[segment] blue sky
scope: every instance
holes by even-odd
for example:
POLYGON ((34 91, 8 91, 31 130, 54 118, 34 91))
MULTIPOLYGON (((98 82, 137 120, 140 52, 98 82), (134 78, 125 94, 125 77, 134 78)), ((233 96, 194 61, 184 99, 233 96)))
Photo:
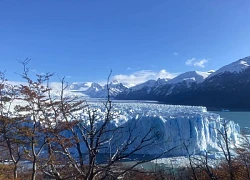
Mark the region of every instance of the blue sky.
POLYGON ((178 73, 192 70, 205 71, 217 68, 250 55, 250 0, 159 0, 155 1, 149 0, 84 0, 80 1, 58 0, 0 0, 0 70, 7 70, 7 78, 18 81, 22 80, 15 72, 19 73, 23 70, 16 60, 31 59, 29 66, 31 74, 47 72, 55 72, 54 82, 65 75, 68 82, 79 81, 104 81, 112 68, 114 78, 131 83, 138 83, 151 78, 170 77, 178 73))

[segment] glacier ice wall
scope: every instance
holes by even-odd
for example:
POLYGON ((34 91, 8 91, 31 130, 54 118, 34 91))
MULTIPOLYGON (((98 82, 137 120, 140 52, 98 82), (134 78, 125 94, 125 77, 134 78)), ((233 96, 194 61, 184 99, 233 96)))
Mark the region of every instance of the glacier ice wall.
MULTIPOLYGON (((172 156, 178 156, 190 154, 201 154, 206 151, 221 151, 220 144, 224 144, 223 138, 221 137, 220 132, 224 132, 224 128, 223 124, 224 122, 218 114, 211 113, 204 107, 183 106, 147 103, 118 103, 114 102, 112 110, 116 115, 109 126, 110 129, 117 127, 122 127, 123 130, 116 134, 114 138, 112 138, 112 151, 126 142, 129 135, 128 130, 133 128, 132 136, 137 138, 133 145, 129 146, 127 152, 131 151, 149 130, 150 128, 154 128, 151 133, 158 133, 158 137, 154 141, 153 145, 146 147, 136 153, 143 154, 160 154, 163 152, 173 148, 167 155, 172 156)), ((231 142, 237 144, 240 137, 240 126, 231 121, 227 123, 227 132, 231 142)), ((88 104, 98 112, 100 117, 104 116, 105 112, 105 108, 102 103, 92 103, 88 104)), ((82 115, 87 117, 87 115, 82 115)))

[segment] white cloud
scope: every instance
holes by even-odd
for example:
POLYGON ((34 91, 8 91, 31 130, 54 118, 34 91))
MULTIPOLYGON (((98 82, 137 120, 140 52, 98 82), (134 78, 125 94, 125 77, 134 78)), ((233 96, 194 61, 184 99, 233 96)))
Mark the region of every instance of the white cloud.
MULTIPOLYGON (((61 90, 61 86, 62 86, 61 82, 50 82, 49 85, 50 87, 57 90, 61 90)), ((27 82, 15 81, 7 81, 8 84, 15 85, 15 86, 26 85, 27 87, 28 83, 27 82)))
POLYGON ((156 72, 149 70, 143 70, 135 72, 129 75, 125 75, 121 74, 119 75, 115 75, 111 78, 114 79, 115 79, 122 83, 124 83, 126 85, 133 86, 144 82, 151 79, 155 79, 155 80, 159 78, 172 78, 177 75, 176 74, 172 74, 163 69, 158 72, 156 72))
MULTIPOLYGON (((56 90, 61 90, 62 86, 62 83, 60 82, 50 82, 49 86, 53 89, 56 90)), ((65 86, 67 85, 66 83, 65 86)))
POLYGON ((194 63, 194 66, 196 66, 204 68, 206 63, 209 61, 205 59, 203 59, 199 61, 194 63))
POLYGON ((188 59, 185 64, 189 66, 194 66, 204 68, 206 63, 209 61, 206 59, 196 60, 196 58, 191 58, 193 59, 188 59))
POLYGON ((185 64, 189 66, 192 66, 193 65, 193 61, 195 61, 195 58, 191 58, 193 59, 188 59, 185 64))
POLYGON ((24 85, 28 85, 28 83, 27 82, 15 81, 7 81, 7 83, 15 86, 24 85))
POLYGON ((176 75, 170 73, 163 69, 161 70, 157 73, 157 74, 155 79, 162 78, 160 79, 165 78, 172 78, 176 76, 176 75))
POLYGON ((176 52, 173 53, 174 56, 178 56, 180 54, 176 52))

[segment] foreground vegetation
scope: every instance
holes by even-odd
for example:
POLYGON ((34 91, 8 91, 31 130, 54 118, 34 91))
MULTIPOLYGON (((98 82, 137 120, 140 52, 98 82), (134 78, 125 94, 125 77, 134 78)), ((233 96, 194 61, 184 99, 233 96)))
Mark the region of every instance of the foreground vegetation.
POLYGON ((37 79, 34 80, 29 77, 28 60, 22 61, 23 71, 21 77, 27 82, 17 86, 9 84, 6 79, 4 73, 0 73, 0 148, 1 152, 0 157, 2 164, 1 168, 3 172, 2 175, 4 179, 10 178, 33 179, 45 178, 60 179, 103 179, 120 177, 140 164, 160 157, 161 155, 150 158, 139 160, 135 164, 125 168, 121 168, 120 162, 125 159, 129 159, 131 155, 136 154, 143 149, 154 145, 155 139, 160 136, 153 127, 143 134, 139 136, 132 136, 136 129, 136 123, 131 127, 118 127, 112 126, 112 120, 116 118, 117 114, 112 111, 112 105, 109 94, 109 87, 107 82, 107 99, 103 104, 105 112, 101 117, 97 110, 91 108, 87 102, 76 97, 69 97, 64 95, 67 85, 63 78, 61 81, 61 90, 55 95, 49 85, 52 74, 37 75, 37 79), (128 135, 122 144, 114 144, 118 135, 124 133, 128 135), (108 154, 108 156, 100 161, 96 158, 101 153, 108 154))
POLYGON ((144 148, 148 148, 154 146, 155 140, 160 134, 152 127, 143 135, 134 137, 133 133, 136 129, 136 123, 133 128, 129 127, 116 127, 110 128, 110 123, 118 115, 112 112, 112 103, 109 97, 109 87, 107 82, 107 101, 103 103, 106 112, 104 116, 100 117, 97 111, 91 108, 86 102, 75 97, 68 97, 64 96, 67 85, 63 78, 61 81, 61 88, 59 96, 55 97, 52 93, 49 83, 50 77, 54 74, 37 75, 37 80, 32 80, 29 76, 29 72, 27 66, 28 60, 21 62, 23 67, 22 78, 27 82, 19 86, 8 84, 4 73, 0 73, 0 162, 0 179, 84 179, 88 180, 97 179, 194 179, 250 179, 250 173, 249 164, 250 158, 249 150, 250 144, 246 137, 244 147, 231 149, 233 146, 230 141, 227 130, 227 121, 224 122, 224 131, 217 130, 226 143, 220 145, 225 158, 220 163, 215 166, 211 166, 208 161, 208 155, 198 158, 188 153, 189 165, 184 168, 174 168, 157 170, 150 172, 137 168, 141 164, 159 158, 166 153, 174 149, 166 150, 160 155, 151 158, 139 160, 134 164, 129 166, 124 166, 121 162, 126 159, 126 160, 144 148), (111 147, 115 146, 112 142, 113 138, 125 131, 128 135, 123 144, 116 145, 116 149, 111 154, 111 147), (97 157, 104 148, 110 151, 109 155, 104 161, 97 161, 97 157), (86 116, 79 116, 79 112, 85 112, 86 116), (233 150, 237 155, 232 156, 233 150), (86 146, 85 150, 82 145, 86 146))

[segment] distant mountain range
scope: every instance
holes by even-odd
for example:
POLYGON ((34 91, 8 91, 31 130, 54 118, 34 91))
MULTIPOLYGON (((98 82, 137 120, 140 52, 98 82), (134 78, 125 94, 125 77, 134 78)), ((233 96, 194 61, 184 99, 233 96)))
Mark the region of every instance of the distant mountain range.
MULTIPOLYGON (((215 71, 204 72, 192 71, 181 74, 172 79, 166 79, 150 80, 138 85, 129 88, 115 80, 109 84, 111 97, 120 100, 153 100, 168 104, 185 105, 206 106, 209 110, 216 109, 245 110, 250 110, 250 57, 246 57, 223 67, 215 71)), ((70 85, 69 90, 74 91, 81 92, 92 98, 103 98, 107 97, 107 86, 102 86, 96 83, 86 82, 88 83, 74 83, 70 85)))
POLYGON ((204 72, 200 72, 194 71, 183 73, 172 79, 167 81, 161 85, 153 85, 149 87, 146 82, 144 86, 141 84, 128 89, 122 92, 116 96, 116 99, 126 99, 155 100, 161 102, 168 103, 166 104, 205 106, 209 108, 210 110, 215 109, 245 110, 250 110, 250 57, 246 57, 230 64, 222 67, 216 71, 204 72))
MULTIPOLYGON (((80 83, 76 82, 74 83, 73 83, 69 86, 69 90, 75 92, 80 92, 90 97, 91 98, 106 98, 107 96, 107 85, 103 86, 100 85, 100 84, 92 82, 84 82, 80 83)), ((120 93, 128 89, 129 88, 125 86, 121 83, 116 80, 115 80, 108 84, 108 87, 110 91, 110 96, 113 98, 119 94, 120 93)))

